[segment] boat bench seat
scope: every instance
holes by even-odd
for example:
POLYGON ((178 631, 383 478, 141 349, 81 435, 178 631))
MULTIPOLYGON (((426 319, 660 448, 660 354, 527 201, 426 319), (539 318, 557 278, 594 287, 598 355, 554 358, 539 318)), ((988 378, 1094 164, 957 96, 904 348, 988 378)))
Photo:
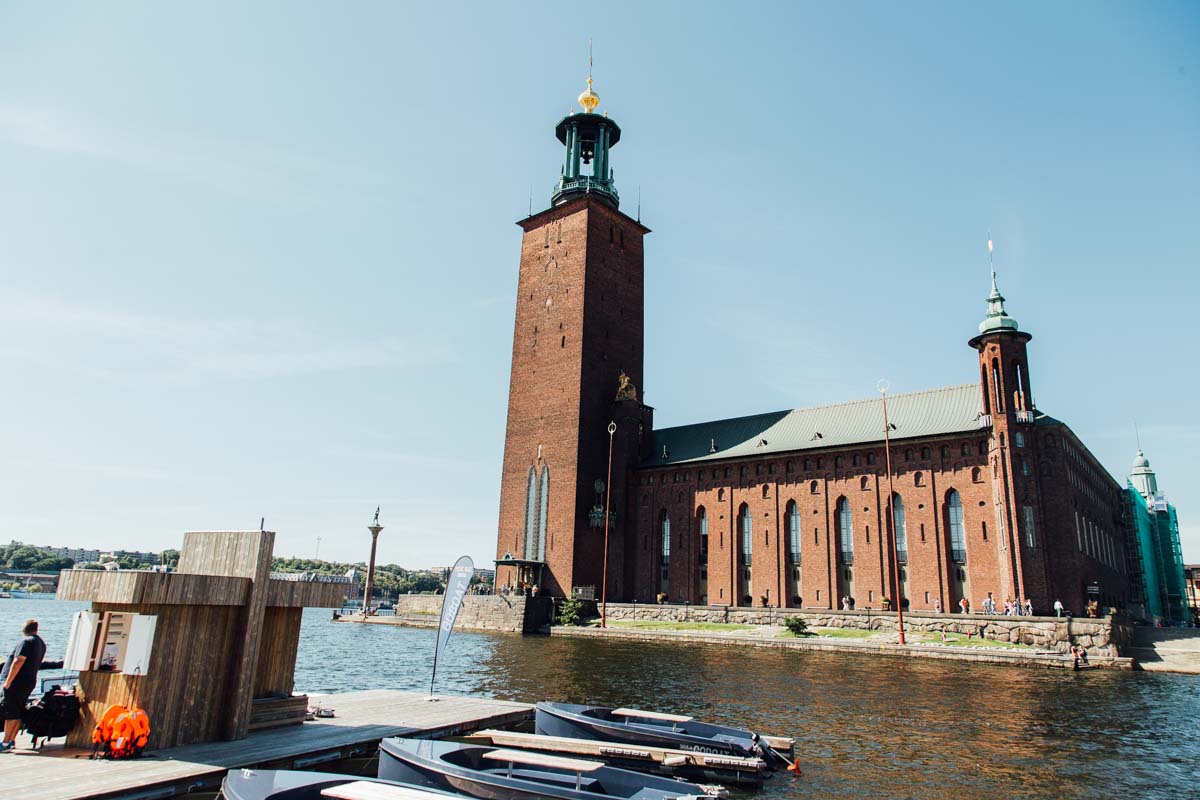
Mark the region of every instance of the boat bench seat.
MULTIPOLYGON (((573 774, 561 774, 542 770, 513 768, 511 777, 529 780, 535 780, 540 783, 550 783, 559 784, 575 789, 577 782, 577 777, 573 774)), ((579 788, 589 791, 600 783, 597 778, 582 776, 578 781, 579 788)), ((490 773, 505 776, 509 774, 506 768, 486 770, 490 773)))

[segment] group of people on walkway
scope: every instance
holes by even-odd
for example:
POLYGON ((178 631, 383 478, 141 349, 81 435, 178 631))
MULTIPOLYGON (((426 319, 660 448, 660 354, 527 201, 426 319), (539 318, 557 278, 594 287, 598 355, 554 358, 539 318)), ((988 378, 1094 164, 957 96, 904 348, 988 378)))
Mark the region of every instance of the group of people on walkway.
MULTIPOLYGON (((1027 598, 1023 601, 1018 598, 1014 600, 1006 599, 1003 605, 1003 616, 1033 616, 1032 600, 1027 598)), ((982 613, 986 615, 999 615, 1001 611, 990 591, 981 603, 982 613)))

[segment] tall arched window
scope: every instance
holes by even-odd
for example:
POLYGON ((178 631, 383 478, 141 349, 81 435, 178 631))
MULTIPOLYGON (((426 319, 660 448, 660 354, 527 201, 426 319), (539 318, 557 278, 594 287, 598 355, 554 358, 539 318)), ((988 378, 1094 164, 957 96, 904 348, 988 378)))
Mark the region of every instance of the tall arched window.
POLYGON ((705 507, 701 506, 698 510, 699 535, 700 539, 699 556, 699 562, 701 566, 706 566, 708 562, 709 532, 708 521, 705 507))
POLYGON ((893 494, 893 511, 894 533, 899 564, 907 564, 907 543, 905 511, 903 501, 899 494, 893 494))
POLYGON ((752 560, 752 522, 750 513, 747 505, 743 503, 739 510, 739 515, 738 524, 740 532, 740 540, 743 566, 751 566, 752 560))
POLYGON ((839 532, 839 561, 843 564, 853 564, 853 528, 852 513, 850 505, 845 497, 841 497, 837 502, 836 515, 839 532))
POLYGON ((540 503, 537 548, 537 560, 545 562, 545 553, 547 537, 548 517, 549 473, 548 466, 544 466, 542 470, 540 492, 540 503))
POLYGON ((966 563, 966 554, 963 518, 963 509, 960 497, 956 490, 951 489, 947 495, 947 513, 952 555, 953 560, 958 563, 966 563))
POLYGON ((790 563, 797 565, 801 563, 801 538, 800 515, 795 500, 788 502, 786 513, 786 519, 789 541, 789 557, 790 563))
POLYGON ((667 511, 663 510, 661 514, 660 530, 661 546, 661 562, 664 572, 668 566, 670 559, 670 519, 667 511))
POLYGON ((523 556, 525 560, 536 560, 536 538, 538 527, 538 490, 536 470, 532 466, 528 472, 526 511, 523 547, 523 556))

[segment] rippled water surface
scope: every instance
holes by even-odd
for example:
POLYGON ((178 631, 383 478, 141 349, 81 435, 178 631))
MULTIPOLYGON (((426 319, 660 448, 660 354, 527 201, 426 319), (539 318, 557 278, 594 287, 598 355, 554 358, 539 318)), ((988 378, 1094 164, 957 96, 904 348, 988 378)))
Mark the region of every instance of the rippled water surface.
MULTIPOLYGON (((456 631, 439 668, 438 693, 472 693, 529 702, 544 699, 646 707, 745 726, 763 732, 795 736, 804 776, 776 776, 758 796, 769 800, 806 797, 1004 798, 1009 797, 1195 797, 1200 776, 1200 677, 1096 670, 1081 673, 924 660, 697 645, 674 645, 474 633, 456 631)), ((312 609, 305 613, 296 678, 296 690, 314 693, 386 688, 428 691, 435 631, 378 625, 331 624, 328 611, 312 609)), ((7 651, 26 615, 41 618, 51 657, 61 657, 70 613, 82 604, 0 600, 0 643, 7 651)))

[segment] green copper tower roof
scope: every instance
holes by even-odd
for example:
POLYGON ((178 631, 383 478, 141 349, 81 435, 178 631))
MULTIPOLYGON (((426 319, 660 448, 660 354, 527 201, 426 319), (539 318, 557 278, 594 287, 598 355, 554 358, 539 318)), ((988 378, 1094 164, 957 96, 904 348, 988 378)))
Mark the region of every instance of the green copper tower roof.
POLYGON ((999 292, 996 281, 996 273, 993 269, 992 276, 991 291, 987 299, 987 313, 984 319, 979 325, 979 334, 985 334, 1003 331, 1018 331, 1018 322, 1008 315, 1004 306, 1005 299, 999 292))

